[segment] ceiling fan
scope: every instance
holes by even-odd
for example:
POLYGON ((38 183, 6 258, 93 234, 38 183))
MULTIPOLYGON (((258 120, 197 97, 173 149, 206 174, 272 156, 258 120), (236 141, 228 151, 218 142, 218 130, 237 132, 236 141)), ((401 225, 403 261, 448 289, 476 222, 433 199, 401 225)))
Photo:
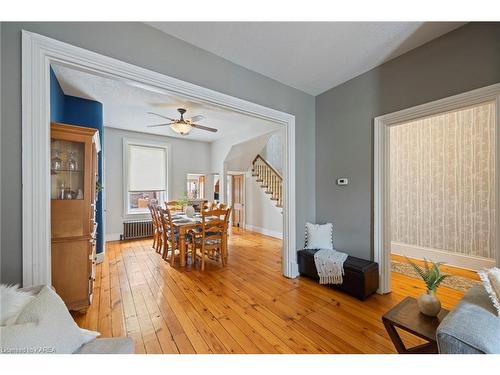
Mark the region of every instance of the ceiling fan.
POLYGON ((183 115, 186 113, 186 109, 182 108, 177 109, 180 114, 180 119, 174 119, 152 112, 147 113, 166 119, 170 121, 169 123, 165 123, 153 125, 149 125, 148 127, 152 127, 169 126, 175 132, 181 135, 188 135, 192 128, 213 132, 217 132, 217 129, 197 124, 196 123, 204 118, 202 115, 194 116, 188 119, 184 119, 183 115))

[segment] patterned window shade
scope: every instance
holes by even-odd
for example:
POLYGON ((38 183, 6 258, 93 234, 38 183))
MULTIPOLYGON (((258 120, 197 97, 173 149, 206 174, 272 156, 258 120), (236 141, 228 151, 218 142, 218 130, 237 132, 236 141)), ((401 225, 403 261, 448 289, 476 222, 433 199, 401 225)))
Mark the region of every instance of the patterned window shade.
POLYGON ((495 202, 495 103, 490 102, 406 123, 390 128, 390 153, 391 219, 392 241, 410 245, 443 250, 460 254, 495 259, 495 227, 496 223, 495 202))

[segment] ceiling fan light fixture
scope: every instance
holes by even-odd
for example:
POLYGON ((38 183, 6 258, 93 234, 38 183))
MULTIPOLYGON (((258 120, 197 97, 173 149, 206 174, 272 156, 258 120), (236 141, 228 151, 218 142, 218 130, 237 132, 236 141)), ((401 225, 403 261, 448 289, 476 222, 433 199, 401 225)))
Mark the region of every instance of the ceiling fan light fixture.
POLYGON ((190 124, 186 122, 182 121, 178 121, 170 125, 171 129, 175 132, 182 135, 186 135, 189 134, 189 133, 192 128, 190 124))

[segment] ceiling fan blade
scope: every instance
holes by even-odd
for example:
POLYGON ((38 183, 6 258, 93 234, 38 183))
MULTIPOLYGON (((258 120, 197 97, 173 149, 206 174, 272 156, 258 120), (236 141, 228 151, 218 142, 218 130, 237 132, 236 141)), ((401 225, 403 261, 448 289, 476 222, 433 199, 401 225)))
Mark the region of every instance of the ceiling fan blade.
POLYGON ((168 126, 172 124, 170 123, 165 123, 163 124, 149 125, 146 127, 153 127, 168 126))
POLYGON ((198 129, 207 131, 214 132, 214 133, 218 131, 218 129, 213 128, 200 125, 196 124, 191 124, 191 126, 198 129))
POLYGON ((194 116, 188 119, 191 123, 195 123, 200 121, 206 118, 202 115, 196 115, 198 116, 194 116))
POLYGON ((172 121, 176 121, 176 120, 162 115, 160 114, 155 113, 151 112, 146 112, 149 114, 155 115, 168 120, 174 122, 172 121))

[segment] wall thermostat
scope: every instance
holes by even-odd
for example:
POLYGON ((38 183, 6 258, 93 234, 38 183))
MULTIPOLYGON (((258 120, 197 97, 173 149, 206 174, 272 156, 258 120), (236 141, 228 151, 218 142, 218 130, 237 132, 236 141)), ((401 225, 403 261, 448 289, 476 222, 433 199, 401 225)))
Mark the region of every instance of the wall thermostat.
POLYGON ((337 185, 348 185, 348 178, 340 178, 338 179, 337 180, 337 185))

